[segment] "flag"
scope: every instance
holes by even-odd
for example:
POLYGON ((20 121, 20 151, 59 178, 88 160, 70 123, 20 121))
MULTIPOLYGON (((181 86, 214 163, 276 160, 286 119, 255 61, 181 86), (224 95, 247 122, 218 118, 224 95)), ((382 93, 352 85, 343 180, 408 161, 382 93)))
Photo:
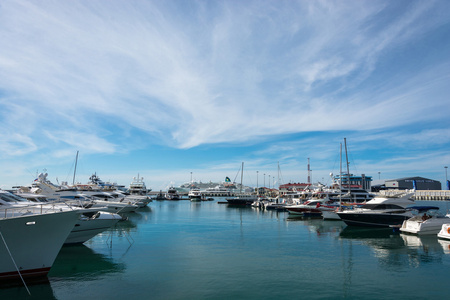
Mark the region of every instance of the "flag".
POLYGON ((450 190, 450 182, 448 179, 447 182, 447 190, 450 190))
POLYGON ((416 180, 413 180, 413 189, 416 190, 417 190, 416 180))
POLYGON ((230 178, 228 177, 226 177, 225 182, 231 182, 230 178))

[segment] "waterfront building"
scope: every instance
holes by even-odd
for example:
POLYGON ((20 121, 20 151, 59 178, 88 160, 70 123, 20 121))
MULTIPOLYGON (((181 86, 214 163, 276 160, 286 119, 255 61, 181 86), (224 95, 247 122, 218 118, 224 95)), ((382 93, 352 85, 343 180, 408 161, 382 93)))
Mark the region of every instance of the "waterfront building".
POLYGON ((302 191, 310 187, 311 185, 311 183, 287 183, 289 184, 284 184, 279 186, 279 190, 281 194, 285 194, 289 192, 296 191, 302 191))
POLYGON ((343 174, 341 175, 335 175, 334 178, 334 182, 332 188, 337 189, 339 188, 339 181, 341 181, 342 190, 344 191, 348 191, 349 186, 351 190, 352 191, 359 190, 363 190, 367 192, 371 192, 371 190, 372 176, 366 176, 365 174, 361 174, 361 176, 359 176, 351 174, 343 174))
POLYGON ((417 176, 415 177, 408 177, 396 179, 388 180, 385 181, 385 185, 387 189, 398 189, 402 190, 406 189, 427 190, 441 190, 441 182, 434 180, 417 176))

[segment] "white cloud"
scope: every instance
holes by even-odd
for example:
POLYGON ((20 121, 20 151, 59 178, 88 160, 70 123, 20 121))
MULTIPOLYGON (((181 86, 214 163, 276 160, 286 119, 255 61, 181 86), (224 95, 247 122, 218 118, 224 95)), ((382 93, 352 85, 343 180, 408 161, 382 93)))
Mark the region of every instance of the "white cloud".
MULTIPOLYGON (((319 1, 189 2, 188 8, 184 2, 150 1, 134 2, 112 1, 102 2, 4 1, 0 8, 0 37, 3 42, 0 54, 0 112, 4 155, 23 155, 46 150, 58 157, 70 156, 74 148, 90 153, 112 153, 144 147, 148 144, 163 144, 184 149, 204 144, 224 143, 247 144, 273 135, 315 131, 354 130, 384 130, 394 127, 408 126, 425 136, 436 135, 439 129, 415 129, 415 123, 436 123, 447 124, 445 112, 448 92, 449 57, 435 50, 447 45, 443 37, 434 45, 422 44, 425 39, 446 29, 449 18, 445 12, 449 5, 444 1, 415 1, 411 2, 369 1, 347 2, 319 1), (429 49, 430 63, 420 67, 415 64, 422 57, 408 56, 408 47, 429 49)), ((401 141, 407 136, 403 134, 391 140, 401 141)), ((418 143, 422 136, 410 137, 418 143)), ((287 150, 286 159, 294 156, 287 150)))
MULTIPOLYGON (((336 87, 321 94, 320 100, 309 93, 318 93, 320 88, 359 73, 363 73, 369 57, 376 62, 381 52, 393 47, 400 39, 405 42, 414 40, 414 32, 424 30, 412 25, 429 9, 427 4, 417 5, 379 30, 361 31, 386 9, 383 5, 366 2, 355 4, 362 9, 362 13, 352 5, 335 4, 330 2, 304 3, 276 6, 270 1, 261 6, 256 3, 217 6, 214 17, 188 15, 178 21, 175 7, 166 7, 161 3, 92 3, 88 2, 66 3, 45 2, 41 5, 24 1, 6 3, 3 8, 4 26, 1 33, 7 42, 0 58, 0 72, 8 77, 1 88, 16 94, 19 101, 27 101, 27 109, 40 109, 42 119, 68 118, 74 128, 83 130, 92 115, 112 118, 136 128, 173 139, 172 144, 186 149, 200 144, 246 140, 258 136, 305 130, 347 128, 349 122, 334 117, 328 110, 334 106, 350 106, 355 115, 366 110, 363 91, 358 91, 361 96, 355 106, 337 94, 349 79, 340 82, 336 87), (295 89, 279 97, 289 80, 307 89, 295 89), (283 27, 298 18, 296 32, 283 27), (296 119, 294 123, 280 120, 280 115, 287 119, 296 119), (271 85, 281 90, 276 93, 270 89, 271 85), (283 74, 281 79, 271 76, 283 74), (284 48, 278 47, 280 42, 284 43, 284 48)), ((364 122, 363 127, 372 128, 372 123, 364 122)), ((197 13, 209 13, 199 6, 197 13)), ((400 117, 395 124, 408 122, 400 117)), ((383 119, 387 127, 390 123, 388 117, 383 119)), ((386 109, 382 101, 378 106, 386 109)))

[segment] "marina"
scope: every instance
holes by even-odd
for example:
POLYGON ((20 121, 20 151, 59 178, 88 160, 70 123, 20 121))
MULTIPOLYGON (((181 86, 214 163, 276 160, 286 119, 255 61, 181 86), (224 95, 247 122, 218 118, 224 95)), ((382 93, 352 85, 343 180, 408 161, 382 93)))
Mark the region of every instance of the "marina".
POLYGON ((450 269, 450 181, 448 177, 450 134, 448 112, 450 45, 450 1, 437 0, 291 1, 53 1, 7 0, 0 3, 2 49, 0 53, 1 171, 0 190, 0 300, 19 299, 145 299, 168 300, 363 299, 447 299, 450 289, 445 281, 450 269))
MULTIPOLYGON (((301 297, 305 299, 378 299, 395 298, 404 299, 414 297, 429 299, 430 293, 437 299, 446 298, 450 290, 445 284, 436 287, 436 282, 444 282, 450 265, 450 241, 433 236, 423 237, 408 235, 387 229, 372 229, 346 226, 343 221, 329 221, 318 218, 293 217, 286 212, 259 209, 248 206, 235 207, 225 204, 219 205, 225 198, 217 198, 212 201, 153 201, 148 206, 127 214, 128 220, 118 222, 115 226, 80 245, 63 246, 44 282, 27 281, 31 296, 21 284, 9 285, 2 283, 0 290, 0 299, 78 299, 82 298, 119 299, 284 299, 301 297)), ((434 205, 446 212, 446 201, 415 201, 425 205, 434 205)))

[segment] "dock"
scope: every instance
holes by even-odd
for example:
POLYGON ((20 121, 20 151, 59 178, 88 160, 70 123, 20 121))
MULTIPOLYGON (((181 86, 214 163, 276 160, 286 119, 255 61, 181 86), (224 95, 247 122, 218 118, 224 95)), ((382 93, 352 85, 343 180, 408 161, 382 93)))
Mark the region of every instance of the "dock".
POLYGON ((444 201, 446 200, 450 200, 450 190, 416 190, 415 193, 415 200, 440 200, 444 201))

